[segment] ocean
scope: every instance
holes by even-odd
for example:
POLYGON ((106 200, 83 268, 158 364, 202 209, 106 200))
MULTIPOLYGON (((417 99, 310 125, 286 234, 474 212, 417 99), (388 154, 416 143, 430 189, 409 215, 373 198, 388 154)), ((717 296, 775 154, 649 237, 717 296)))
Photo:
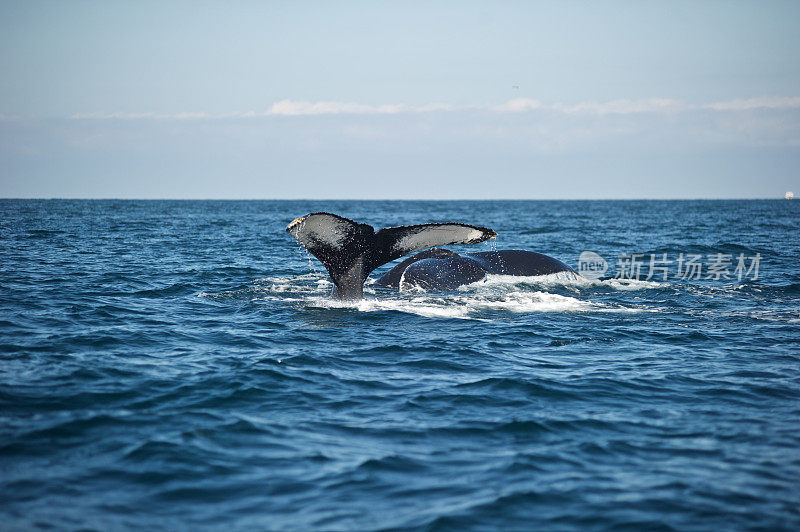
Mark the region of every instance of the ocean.
POLYGON ((800 523, 800 202, 780 200, 714 201, 206 201, 0 200, 0 527, 6 530, 52 529, 65 530, 798 530, 800 523), (326 210, 379 227, 440 221, 459 221, 493 228, 500 236, 480 245, 450 247, 459 252, 522 248, 548 254, 594 278, 574 280, 497 276, 448 292, 395 291, 367 285, 363 301, 336 301, 325 270, 284 229, 296 216, 326 210))

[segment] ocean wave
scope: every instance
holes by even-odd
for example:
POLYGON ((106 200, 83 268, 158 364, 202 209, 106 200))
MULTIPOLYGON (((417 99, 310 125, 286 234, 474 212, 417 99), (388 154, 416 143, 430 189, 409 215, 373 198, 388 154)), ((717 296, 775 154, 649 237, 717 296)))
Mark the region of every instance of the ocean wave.
POLYGON ((800 401, 800 357, 795 346, 800 319, 793 224, 797 203, 758 202, 638 204, 622 202, 489 203, 473 202, 0 202, 3 206, 0 363, 0 520, 6 529, 98 529, 363 530, 800 529, 797 495, 800 401), (757 281, 583 279, 569 276, 522 277, 489 276, 485 281, 443 292, 401 292, 366 283, 362 302, 338 302, 327 274, 316 259, 301 256, 284 228, 296 213, 327 210, 388 226, 427 220, 484 220, 505 234, 503 247, 538 248, 563 258, 588 247, 609 258, 622 250, 760 252, 765 259, 757 281), (778 217, 786 232, 767 231, 760 221, 778 217), (571 223, 563 233, 546 231, 563 221, 547 216, 548 211, 571 223))

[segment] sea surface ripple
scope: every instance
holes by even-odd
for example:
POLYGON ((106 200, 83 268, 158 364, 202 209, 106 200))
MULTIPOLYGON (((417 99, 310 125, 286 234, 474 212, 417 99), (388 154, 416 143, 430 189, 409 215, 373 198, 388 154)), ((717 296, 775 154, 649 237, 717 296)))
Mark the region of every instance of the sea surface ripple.
POLYGON ((788 201, 142 201, 0 200, 0 527, 4 529, 455 530, 800 530, 800 203, 788 201), (294 217, 323 209, 380 227, 432 221, 460 221, 492 227, 501 235, 493 242, 457 251, 520 248, 547 253, 576 267, 579 253, 591 249, 612 263, 621 253, 761 255, 757 280, 612 279, 576 280, 497 277, 447 293, 396 292, 367 285, 365 300, 346 304, 333 299, 326 272, 283 229, 294 217))

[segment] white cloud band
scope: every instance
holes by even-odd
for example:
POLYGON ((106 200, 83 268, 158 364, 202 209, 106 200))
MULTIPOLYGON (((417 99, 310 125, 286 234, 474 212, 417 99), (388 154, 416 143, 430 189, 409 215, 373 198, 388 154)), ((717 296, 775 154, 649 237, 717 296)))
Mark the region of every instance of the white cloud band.
POLYGON ((626 115, 656 113, 677 113, 691 111, 712 111, 727 112, 800 108, 800 97, 761 97, 748 99, 739 99, 702 104, 690 104, 674 99, 655 98, 634 100, 622 99, 603 102, 583 102, 575 104, 558 103, 546 104, 534 99, 518 98, 501 104, 459 105, 436 103, 421 105, 387 104, 376 105, 347 102, 321 101, 316 102, 285 100, 273 103, 266 112, 251 111, 239 113, 211 114, 202 112, 189 112, 169 114, 148 113, 84 113, 72 115, 71 119, 145 119, 168 120, 217 119, 239 119, 278 116, 359 115, 382 115, 478 111, 501 113, 523 113, 537 111, 547 111, 575 115, 626 115))

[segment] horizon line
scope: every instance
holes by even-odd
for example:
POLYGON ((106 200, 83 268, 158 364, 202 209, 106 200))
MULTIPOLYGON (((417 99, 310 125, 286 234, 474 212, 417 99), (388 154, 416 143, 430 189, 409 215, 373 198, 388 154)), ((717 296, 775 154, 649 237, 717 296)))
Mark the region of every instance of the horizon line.
POLYGON ((619 197, 590 198, 584 197, 532 198, 509 198, 505 197, 493 198, 224 198, 216 198, 212 197, 204 198, 169 197, 33 197, 0 197, 0 201, 9 200, 38 200, 53 201, 57 200, 78 201, 395 201, 399 202, 442 201, 733 201, 742 201, 787 200, 782 196, 756 197, 619 197))

